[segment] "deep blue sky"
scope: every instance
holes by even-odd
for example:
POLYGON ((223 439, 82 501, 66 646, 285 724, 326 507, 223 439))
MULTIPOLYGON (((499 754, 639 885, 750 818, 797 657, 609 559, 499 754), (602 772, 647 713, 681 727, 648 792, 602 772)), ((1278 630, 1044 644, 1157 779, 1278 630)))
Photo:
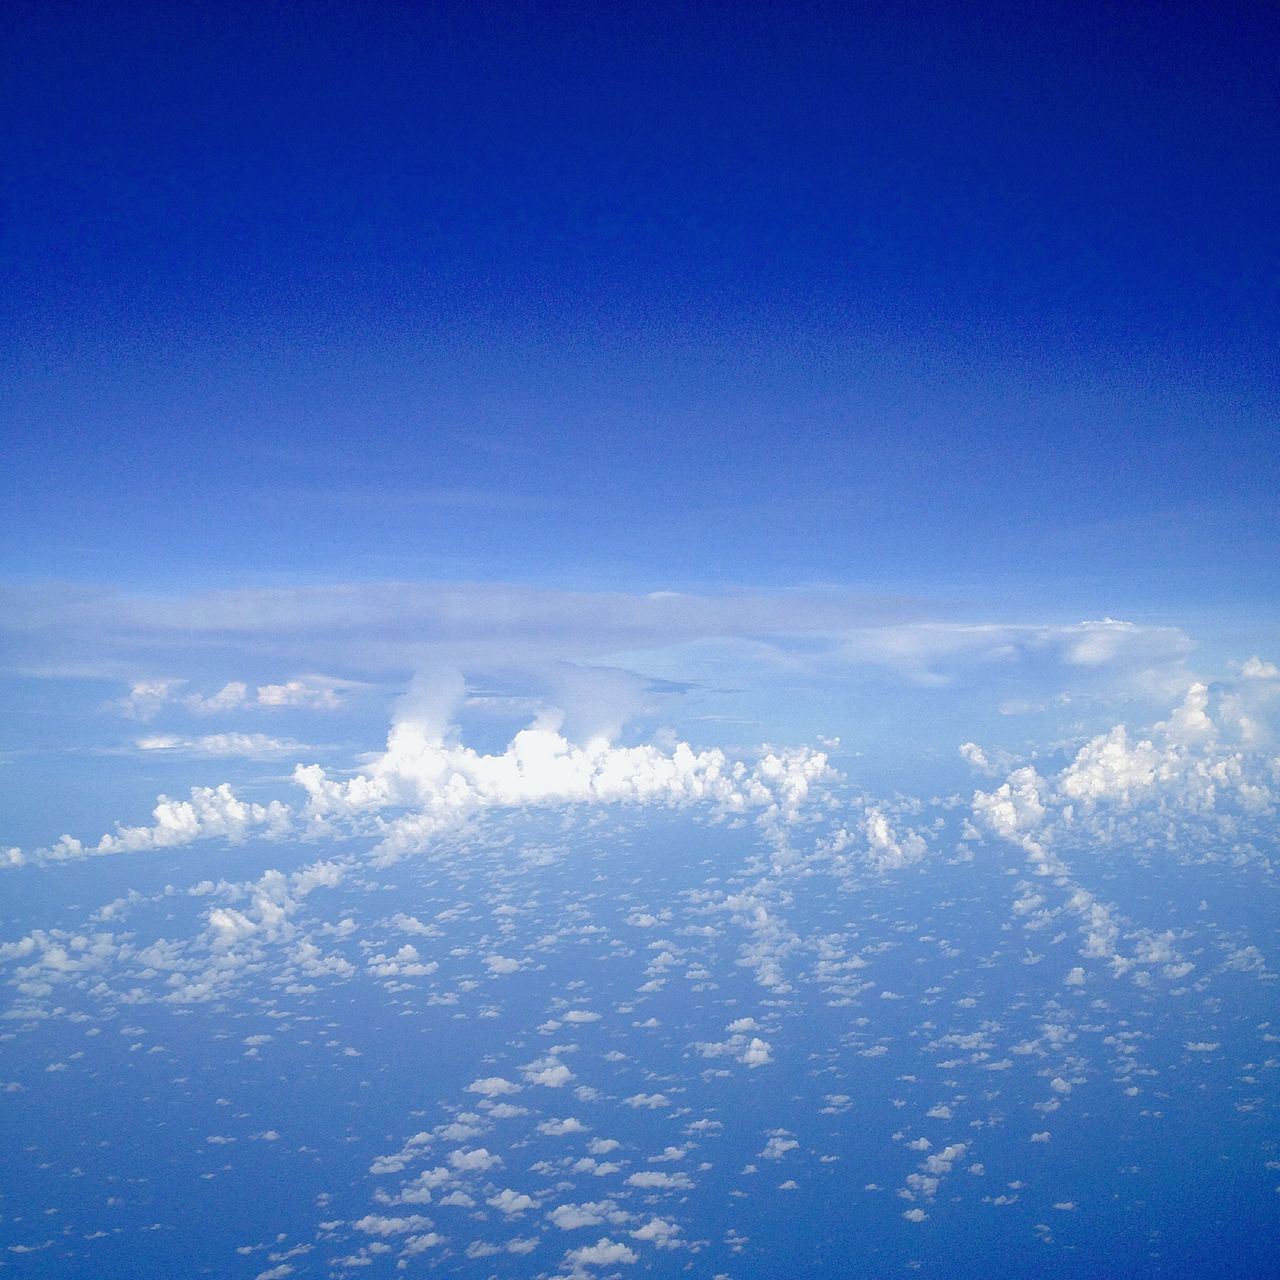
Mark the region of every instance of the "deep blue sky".
POLYGON ((956 1276, 995 1256, 1008 1274, 1276 1275, 1274 1000, 1279 669, 1280 8, 1273 3, 596 3, 8 3, 0 14, 0 1124, 17 1191, 0 1195, 0 1247, 31 1274, 293 1276, 432 1265, 449 1274, 597 1274, 611 1257, 666 1275, 687 1265, 643 1219, 667 1212, 701 1251, 689 1273, 770 1276, 819 1267, 956 1276), (448 1242, 415 1235, 429 1158, 458 1188, 428 1206, 448 1242))
POLYGON ((3 513, 4 574, 171 589, 252 582, 454 578, 646 589, 824 582, 1085 610, 1264 609, 1275 596, 1277 210, 1280 182, 1275 8, 1261 4, 642 6, 120 6, 14 4, 5 19, 3 333, 13 447, 3 513))

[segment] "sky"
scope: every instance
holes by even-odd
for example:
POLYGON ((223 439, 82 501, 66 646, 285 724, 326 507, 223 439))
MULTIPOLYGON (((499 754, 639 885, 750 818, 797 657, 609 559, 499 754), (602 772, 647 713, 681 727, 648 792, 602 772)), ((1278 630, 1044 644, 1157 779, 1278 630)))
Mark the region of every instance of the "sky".
POLYGON ((212 1195, 201 1270, 254 1278, 425 1266, 579 1277, 710 1251, 710 1275, 767 1276, 800 1246, 751 1177, 805 1159, 794 1228, 834 1266, 869 1240, 867 1266, 952 1268, 977 1246, 1064 1268, 1096 1246, 1160 1275, 1268 1274, 1276 1154, 1256 1128, 1276 1105, 1265 997, 1274 978, 1280 633, 1278 392, 1280 140, 1276 10, 1263 4, 488 5, 38 4, 16 0, 0 18, 0 362, 0 974, 12 996, 0 1037, 0 1120, 31 1158, 26 1190, 0 1192, 0 1264, 71 1276, 132 1264, 172 1271, 181 1196, 212 1195), (624 1189, 570 1188, 593 1169, 516 1153, 593 1131, 624 1189), (158 1183, 166 1166, 182 1177, 106 1224, 113 1179, 158 1183), (1173 1115, 1197 1133, 1173 1182, 1157 1122, 1173 1115), (97 1111, 103 1088, 123 1089, 144 1120, 116 1132, 97 1111), (666 1182, 651 1177, 721 1133, 731 1151, 666 1182), (421 1087, 416 1037, 451 1044, 438 1086, 421 1087), (267 1174, 252 1143, 293 1161, 263 1205, 244 1191, 267 1174), (396 1190, 364 1183, 415 1166, 432 1149, 439 1178, 396 1190), (158 1075, 101 1049, 133 1026, 158 1075), (429 1225, 419 1207, 448 1197, 481 1227, 429 1225), (1134 1144, 1134 1190, 1112 1187, 1113 1141, 1134 1144), (1135 1225, 1163 1184, 1194 1209, 1135 1225), (574 1077, 585 1119, 536 1106, 574 1077), (163 1105, 205 1143, 179 1151, 152 1108, 163 1105), (1046 1139, 1045 1120, 1081 1091, 1092 1100, 1046 1139), (1213 1095, 1213 1124, 1195 1128, 1191 1088, 1213 1095), (398 1043, 371 1104, 369 1063, 398 1043), (846 1232, 821 1207, 858 1196, 846 1232), (86 1164, 98 1133, 128 1154, 86 1164))
POLYGON ((18 6, 7 17, 3 340, 8 383, 3 551, 5 642, 25 735, 58 736, 42 709, 65 704, 75 738, 100 733, 104 683, 156 679, 283 682, 306 673, 382 685, 388 695, 434 665, 529 698, 546 697, 548 662, 618 667, 667 691, 665 717, 713 744, 715 715, 792 744, 914 707, 921 678, 954 689, 931 699, 922 731, 993 704, 1036 703, 1069 692, 1069 672, 1023 671, 1021 693, 929 666, 939 627, 1061 627, 1111 618, 1150 630, 1165 657, 1174 627, 1211 677, 1277 643, 1275 385, 1277 124, 1270 10, 1255 6, 862 6, 592 9, 566 5, 326 7, 305 22, 282 6, 18 6), (759 663, 844 648, 851 631, 917 625, 876 645, 906 658, 780 683, 759 663), (419 595, 364 653, 334 654, 332 621, 306 616, 310 591, 344 588, 343 628, 385 628, 387 592, 419 595), (292 599, 300 616, 283 630, 276 616, 220 654, 219 604, 257 590, 292 599), (431 602, 448 594, 448 653, 431 602), (685 610, 652 606, 664 592, 692 597, 685 610))
POLYGON ((17 5, 8 19, 4 326, 13 447, 5 514, 8 575, 170 590, 256 581, 498 580, 647 590, 824 584, 960 593, 988 608, 1263 608, 1273 594, 1275 195, 1274 17, 1265 6, 942 6, 649 6, 605 12, 570 5, 329 7, 306 24, 281 6, 98 7, 17 5))

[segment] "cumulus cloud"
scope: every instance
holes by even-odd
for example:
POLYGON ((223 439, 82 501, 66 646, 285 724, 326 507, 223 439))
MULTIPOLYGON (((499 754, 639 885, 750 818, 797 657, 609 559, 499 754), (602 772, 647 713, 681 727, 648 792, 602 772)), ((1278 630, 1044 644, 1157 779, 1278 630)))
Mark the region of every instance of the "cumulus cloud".
MULTIPOLYGON (((1232 690, 1219 693, 1215 712, 1213 691, 1204 683, 1196 680, 1166 718, 1138 736, 1121 723, 1085 742, 1059 771, 1042 774, 1030 764, 1014 769, 996 789, 975 792, 971 806, 972 834, 988 833, 1018 846, 1038 875, 1052 877, 1066 891, 1061 908, 1049 908, 1041 896, 1022 894, 1014 910, 1034 920, 1061 909, 1077 917, 1083 937, 1082 955, 1109 961, 1118 974, 1134 970, 1142 982, 1155 966, 1169 980, 1185 977, 1195 966, 1182 960, 1168 935, 1127 929, 1117 910, 1074 881, 1066 854, 1114 844, 1117 836, 1145 852, 1161 843, 1182 857, 1199 841, 1238 833, 1240 818, 1261 819, 1273 812, 1276 764, 1237 732, 1234 743, 1232 690)), ((1087 975, 1077 966, 1066 977, 1067 985, 1081 986, 1087 975)))
POLYGON ((425 707, 421 691, 406 701, 389 735, 386 751, 363 771, 350 778, 334 778, 318 765, 298 766, 293 777, 306 794, 305 819, 326 830, 396 809, 405 812, 382 822, 381 852, 390 855, 419 850, 441 831, 486 808, 582 803, 652 804, 679 807, 698 804, 725 815, 754 813, 766 819, 793 820, 815 786, 832 775, 825 754, 807 749, 769 751, 753 763, 731 759, 718 749, 699 751, 682 742, 668 750, 655 745, 613 746, 604 737, 576 746, 558 732, 558 716, 552 715, 517 733, 504 752, 487 755, 447 741, 446 696, 434 690, 425 707))
POLYGON ((510 1188, 505 1188, 495 1195, 488 1198, 487 1203, 509 1217, 519 1215, 536 1208, 540 1207, 539 1203, 527 1194, 510 1188))
POLYGON ((1272 801, 1270 761, 1252 759, 1242 747, 1222 744, 1218 725, 1209 713, 1210 694, 1207 685, 1196 681, 1167 719, 1154 725, 1149 736, 1134 738, 1122 723, 1085 743, 1059 773, 1046 779, 1028 765, 1013 771, 999 788, 974 795, 973 811, 982 827, 1041 855, 1057 829, 1086 821, 1103 808, 1129 809, 1148 804, 1163 812, 1206 813, 1223 803, 1257 813, 1267 809, 1272 801))
POLYGON ((553 1056, 547 1056, 525 1065, 521 1070, 527 1083, 552 1088, 561 1088, 575 1077, 568 1067, 553 1056))
POLYGON ((560 1204, 548 1214, 548 1218, 556 1228, 567 1231, 596 1226, 607 1221, 621 1222, 626 1220, 629 1215, 619 1210, 615 1202, 610 1199, 596 1202, 586 1202, 578 1204, 560 1204))
POLYGON ((771 1044, 759 1036, 748 1036, 748 1032, 758 1029, 754 1018, 744 1018, 733 1021, 726 1029, 730 1034, 725 1040, 713 1042, 696 1042, 693 1047, 705 1058, 731 1056, 744 1065, 753 1069, 773 1062, 771 1044))
MULTIPOLYGON (((503 753, 486 754, 450 741, 450 715, 463 690, 456 672, 415 682, 401 702, 384 752, 361 771, 334 777, 318 764, 298 765, 291 775, 306 799, 297 810, 278 799, 265 804, 240 800, 228 784, 192 788, 189 801, 159 797, 152 826, 121 826, 89 845, 69 835, 33 856, 38 861, 174 847, 213 837, 239 842, 253 835, 275 840, 290 832, 337 837, 379 833, 379 854, 388 858, 426 848, 434 837, 487 809, 568 804, 626 804, 680 807, 699 805, 719 816, 753 814, 763 823, 793 822, 818 785, 834 776, 824 753, 806 749, 764 751, 756 761, 734 760, 718 749, 696 751, 687 744, 621 747, 600 737, 578 746, 558 732, 559 715, 551 711, 516 735, 503 753)), ((139 743, 148 751, 185 750, 207 755, 272 756, 292 752, 294 744, 260 735, 226 734, 194 739, 155 735, 139 743)), ((492 974, 514 973, 520 962, 494 954, 486 962, 492 974)), ((16 866, 31 860, 20 850, 7 850, 0 864, 16 866)))
POLYGON ((666 1219, 655 1217, 630 1233, 631 1238, 648 1243, 659 1249, 674 1249, 680 1247, 679 1235, 682 1229, 679 1225, 666 1219))
POLYGON ((781 1159, 787 1152, 798 1149, 800 1143, 784 1131, 779 1131, 768 1138, 765 1146, 758 1155, 763 1158, 773 1160, 781 1159))
POLYGON ((574 1116, 561 1119, 552 1119, 541 1123, 537 1126, 539 1132, 547 1136, 563 1136, 585 1132, 587 1128, 574 1116))
POLYGON ((214 787, 196 787, 191 789, 189 800, 173 800, 161 795, 153 812, 153 823, 149 826, 119 826, 114 833, 105 834, 94 844, 86 845, 67 834, 40 855, 41 859, 55 861, 87 856, 176 847, 201 839, 220 838, 235 842, 242 841, 252 834, 276 838, 290 828, 289 808, 276 800, 264 805, 240 800, 226 783, 214 787))
POLYGON ((184 678, 161 676, 132 681, 128 694, 111 704, 127 718, 144 721, 152 720, 164 707, 175 707, 197 716, 208 716, 250 708, 304 708, 312 710, 335 709, 343 705, 338 691, 352 683, 319 676, 255 686, 241 680, 227 681, 211 693, 184 692, 190 682, 184 678))
POLYGON ((430 1220, 419 1215, 413 1215, 405 1217, 392 1217, 369 1214, 353 1222, 352 1226, 358 1231, 379 1237, 383 1237, 420 1231, 428 1228, 432 1225, 430 1220))
POLYGON ((606 1266, 620 1264, 632 1264, 638 1261, 638 1256, 630 1247, 603 1236, 596 1244, 568 1251, 565 1256, 565 1263, 575 1271, 587 1266, 606 1266))
POLYGON ((822 845, 823 852, 837 856, 858 855, 862 863, 879 872, 899 870, 920 861, 928 853, 928 846, 923 836, 912 830, 899 830, 879 806, 871 805, 865 808, 858 823, 842 823, 822 845))
POLYGON ((465 1087, 467 1091, 478 1094, 488 1098, 503 1096, 519 1092, 522 1086, 501 1077, 488 1077, 475 1080, 465 1087))

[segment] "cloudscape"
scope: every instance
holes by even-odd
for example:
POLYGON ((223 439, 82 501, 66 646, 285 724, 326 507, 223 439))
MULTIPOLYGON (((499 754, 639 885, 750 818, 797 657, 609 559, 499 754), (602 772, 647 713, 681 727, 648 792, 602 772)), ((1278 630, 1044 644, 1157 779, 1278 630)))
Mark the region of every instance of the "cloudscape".
POLYGON ((0 1271, 16 1277, 626 1277, 1275 1276, 1280 1236, 1280 601, 1276 13, 1269 5, 816 4, 32 5, 4 14, 5 204, 0 260, 5 379, 0 564, 0 1271))

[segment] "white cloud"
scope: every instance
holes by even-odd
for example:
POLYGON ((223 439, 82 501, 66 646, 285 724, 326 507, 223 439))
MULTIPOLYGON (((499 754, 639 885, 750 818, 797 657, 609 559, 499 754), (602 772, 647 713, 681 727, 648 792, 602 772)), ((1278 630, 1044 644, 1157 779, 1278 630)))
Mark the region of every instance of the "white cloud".
MULTIPOLYGON (((1015 915, 1040 898, 1028 921, 1033 927, 1062 909, 1077 917, 1083 938, 1082 956, 1109 961, 1116 974, 1131 972, 1137 982, 1147 983, 1156 969, 1170 982, 1187 976, 1195 966, 1178 955, 1172 935, 1129 929, 1117 910, 1075 882, 1063 853, 1072 849, 1084 851, 1115 844, 1117 837, 1144 854, 1161 844, 1184 858, 1199 844, 1238 835, 1241 816, 1257 819, 1272 812, 1275 764, 1256 750, 1223 741, 1231 703, 1224 697, 1218 700, 1228 715, 1215 719, 1210 688, 1197 680, 1167 718, 1154 725, 1147 736, 1132 736, 1123 724, 1086 742, 1060 771, 1044 776, 1028 765, 1014 770, 998 788, 973 795, 972 814, 976 827, 1018 845, 1038 875, 1053 877, 1064 892, 1061 909, 1044 905, 1043 894, 1015 902, 1015 915)), ((1079 986, 1086 978, 1078 966, 1067 974, 1066 985, 1079 986)))
POLYGON ((475 1172, 486 1171, 502 1164, 502 1158, 482 1147, 470 1149, 458 1149, 450 1153, 448 1158, 450 1166, 460 1172, 475 1172))
POLYGON ((190 710, 198 714, 211 714, 243 707, 249 700, 248 686, 244 683, 237 680, 225 684, 214 694, 207 696, 192 694, 182 699, 183 704, 190 710))
POLYGON ((113 704, 127 718, 142 721, 148 721, 165 705, 174 700, 186 681, 171 677, 157 677, 132 682, 128 695, 113 704))
POLYGON ((568 1117, 563 1119, 552 1119, 541 1123, 537 1126, 539 1132, 547 1136, 563 1136, 585 1132, 587 1128, 579 1120, 573 1117, 568 1117))
POLYGON ((660 1109, 671 1105, 670 1100, 663 1093, 639 1093, 624 1099, 625 1104, 635 1109, 660 1109))
POLYGON ((638 1256, 632 1249, 621 1243, 613 1241, 607 1237, 603 1237, 593 1245, 569 1251, 565 1255, 565 1263, 576 1270, 586 1266, 606 1266, 620 1264, 632 1264, 638 1261, 638 1256))
POLYGON ((314 749, 293 740, 276 738, 260 733, 238 733, 234 732, 200 736, 196 738, 184 738, 173 735, 151 735, 136 740, 136 746, 143 751, 171 751, 206 757, 240 757, 248 759, 298 758, 314 749))
POLYGON ((1255 655, 1241 664, 1240 673, 1245 679, 1256 680, 1280 680, 1280 666, 1270 662, 1265 662, 1255 655))
POLYGON ((419 1215, 414 1215, 403 1217, 391 1217, 369 1214, 353 1222, 352 1226, 358 1231, 375 1236, 384 1237, 424 1230, 431 1227, 431 1221, 419 1215))
POLYGON ((1133 739, 1123 724, 1088 741, 1058 774, 1045 779, 1028 765, 1013 771, 999 788, 974 795, 973 812, 979 825, 1050 863, 1047 846, 1073 826, 1085 824, 1102 808, 1132 809, 1145 804, 1162 813, 1200 814, 1213 812, 1223 800, 1251 812, 1263 812, 1272 802, 1270 763, 1221 742, 1219 726, 1210 714, 1208 686, 1196 681, 1167 719, 1153 726, 1150 736, 1133 739))
POLYGON ((489 1098, 513 1094, 521 1091, 522 1086, 501 1077, 488 1077, 474 1080, 465 1087, 467 1091, 489 1098))
POLYGON ((318 684, 300 680, 291 680, 284 683, 258 686, 256 701, 258 705, 269 707, 303 707, 311 709, 333 709, 342 705, 333 682, 318 684))
POLYGON ((507 1216, 515 1216, 536 1208, 540 1207, 539 1202, 535 1200, 526 1193, 518 1192, 510 1188, 505 1188, 495 1195, 488 1198, 487 1203, 507 1216))
POLYGON ((668 1173, 662 1171, 646 1170, 630 1174, 626 1180, 627 1185, 643 1189, 656 1190, 688 1190, 694 1185, 688 1175, 680 1172, 668 1173))
POLYGON ((404 816, 384 820, 381 848, 390 854, 418 850, 442 830, 485 808, 572 803, 628 803, 676 806, 700 804, 722 814, 756 813, 783 821, 794 818, 816 784, 831 776, 824 754, 806 749, 768 752, 754 764, 730 760, 721 750, 695 751, 683 742, 668 751, 656 746, 616 747, 599 738, 581 746, 572 744, 555 729, 539 723, 518 733, 504 752, 487 756, 465 747, 447 744, 438 712, 428 717, 400 719, 390 732, 386 751, 366 770, 347 780, 331 779, 319 765, 298 766, 293 777, 307 793, 306 819, 328 828, 389 810, 407 810, 404 816))
MULTIPOLYGON (((419 683, 405 705, 411 718, 398 720, 389 734, 387 750, 365 770, 340 781, 315 764, 296 766, 292 776, 307 798, 296 818, 310 834, 359 835, 371 823, 383 834, 378 849, 387 857, 424 848, 433 837, 485 809, 578 803, 625 803, 673 806, 701 805, 720 815, 754 813, 762 823, 794 821, 817 785, 833 776, 824 754, 806 749, 767 751, 753 764, 731 759, 718 749, 698 752, 682 742, 669 751, 657 746, 614 747, 601 738, 577 747, 553 729, 536 725, 517 734, 504 753, 488 755, 444 741, 449 696, 419 683)), ((186 845, 200 839, 280 838, 295 827, 295 811, 278 799, 265 804, 243 801, 226 784, 192 788, 189 802, 159 797, 152 827, 122 826, 88 846, 69 835, 29 858, 19 850, 5 853, 4 865, 186 845)), ((258 735, 226 734, 191 740, 157 735, 144 740, 149 750, 201 749, 205 754, 278 754, 293 745, 258 735)), ((496 955, 488 962, 492 973, 513 972, 516 961, 496 955)))
POLYGON ((560 1088, 574 1078, 573 1072, 565 1065, 553 1056, 548 1056, 530 1063, 522 1068, 525 1080, 530 1084, 553 1088, 560 1088))
POLYGON ((679 1237, 681 1230, 679 1225, 665 1219, 654 1217, 648 1222, 630 1233, 631 1238, 652 1244, 659 1249, 674 1249, 680 1247, 679 1237))
POLYGON ((62 860, 86 856, 182 846, 204 838, 220 838, 238 842, 253 834, 269 838, 283 834, 289 827, 290 811, 277 800, 265 805, 241 801, 225 783, 215 787, 194 787, 190 793, 190 801, 177 801, 161 795, 153 812, 153 826, 118 827, 116 831, 102 836, 96 844, 87 846, 65 834, 56 844, 36 855, 42 860, 62 860))
POLYGON ((868 808, 865 818, 865 828, 870 862, 879 870, 899 869, 923 858, 927 850, 925 840, 913 831, 900 836, 895 832, 888 819, 878 808, 868 808))
POLYGON ((589 1202, 578 1204, 563 1204, 558 1206, 548 1214, 548 1219, 558 1228, 566 1231, 595 1226, 607 1221, 622 1222, 630 1216, 619 1210, 617 1205, 611 1200, 603 1200, 598 1202, 589 1202))
POLYGON ((781 1132, 770 1137, 765 1146, 759 1154, 762 1158, 774 1160, 780 1159, 788 1152, 799 1148, 799 1142, 789 1135, 781 1132))
POLYGON ((928 1156, 921 1167, 929 1174, 940 1175, 950 1172, 954 1164, 964 1157, 968 1144, 960 1143, 948 1145, 941 1150, 928 1156))
POLYGON ((749 1036, 736 1028, 745 1027, 749 1029, 756 1027, 755 1019, 747 1018, 731 1023, 727 1030, 735 1032, 725 1040, 717 1042, 696 1042, 693 1047, 705 1058, 731 1056, 744 1065, 754 1068, 770 1064, 772 1060, 772 1046, 759 1036, 749 1036))

